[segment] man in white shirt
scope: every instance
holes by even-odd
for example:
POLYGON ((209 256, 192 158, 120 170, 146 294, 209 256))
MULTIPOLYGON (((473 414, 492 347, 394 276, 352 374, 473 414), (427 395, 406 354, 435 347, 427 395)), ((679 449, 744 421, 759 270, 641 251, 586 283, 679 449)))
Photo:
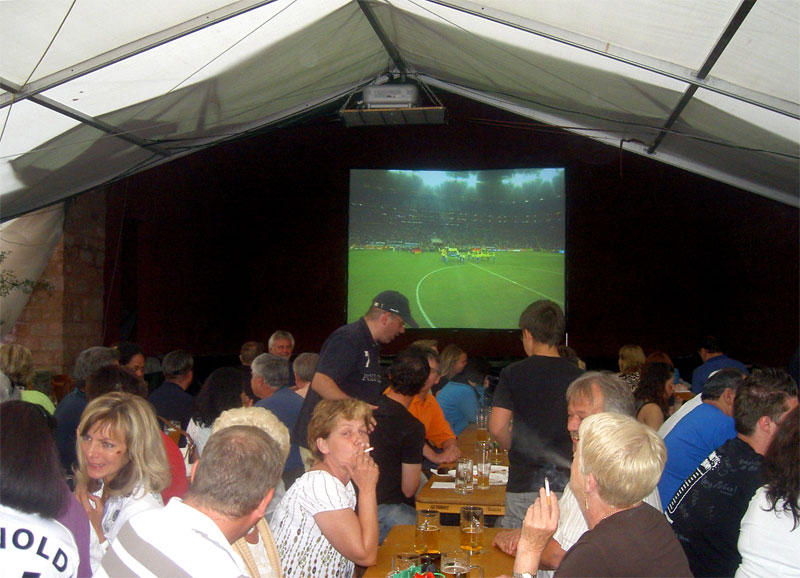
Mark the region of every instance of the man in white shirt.
POLYGON ((213 576, 221 578, 247 577, 248 573, 240 556, 231 548, 231 544, 246 534, 264 514, 283 469, 284 455, 278 443, 260 429, 252 426, 231 426, 211 435, 204 449, 202 457, 193 469, 191 488, 182 500, 174 497, 165 508, 148 511, 134 517, 124 526, 102 560, 97 577, 152 576, 174 577, 213 576))

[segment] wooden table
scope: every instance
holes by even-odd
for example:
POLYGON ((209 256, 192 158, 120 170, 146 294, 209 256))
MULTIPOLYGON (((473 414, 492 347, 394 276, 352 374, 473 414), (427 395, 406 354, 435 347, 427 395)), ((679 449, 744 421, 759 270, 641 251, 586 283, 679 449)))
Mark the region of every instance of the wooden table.
POLYGON ((457 437, 457 442, 463 454, 468 455, 472 455, 475 450, 475 444, 477 441, 477 429, 476 424, 470 423, 457 437))
MULTIPOLYGON (((467 426, 457 438, 457 443, 463 457, 474 458, 475 454, 475 445, 477 441, 477 426, 473 423, 467 426)), ((500 465, 509 466, 507 452, 504 452, 500 459, 500 465)), ((455 462, 441 463, 439 467, 450 469, 455 469, 455 462)), ((489 442, 493 444, 493 438, 489 435, 489 442)), ((427 475, 429 472, 422 472, 427 475)))
MULTIPOLYGON (((506 485, 493 485, 487 490, 478 490, 476 485, 472 494, 458 494, 452 489, 432 489, 432 484, 437 481, 441 482, 454 481, 448 476, 437 476, 426 470, 425 475, 430 476, 426 484, 416 497, 416 510, 432 509, 445 513, 459 514, 461 507, 468 505, 481 506, 484 510, 484 515, 501 516, 505 515, 505 503, 506 485)), ((458 437, 458 443, 464 457, 474 457, 477 429, 474 423, 468 425, 458 437)), ((441 464, 451 469, 455 469, 455 464, 441 464)), ((503 459, 504 465, 508 465, 507 454, 503 459)))
POLYGON ((501 516, 505 514, 506 485, 491 485, 488 490, 479 490, 475 485, 472 494, 459 494, 450 488, 432 488, 432 484, 436 481, 454 481, 448 476, 431 475, 425 486, 416 496, 416 510, 431 509, 444 513, 459 514, 462 506, 483 506, 484 515, 501 516))
MULTIPOLYGON (((392 559, 396 546, 408 546, 408 550, 413 550, 414 538, 414 525, 397 525, 391 529, 384 543, 380 546, 376 565, 368 568, 362 578, 386 578, 387 574, 391 571, 392 559)), ((494 528, 484 528, 484 551, 479 555, 472 555, 471 563, 483 567, 485 576, 489 578, 505 574, 510 576, 513 571, 514 558, 504 553, 497 548, 491 545, 493 538, 502 529, 494 528)), ((442 526, 440 536, 440 549, 445 552, 458 549, 460 528, 451 526, 442 526)))

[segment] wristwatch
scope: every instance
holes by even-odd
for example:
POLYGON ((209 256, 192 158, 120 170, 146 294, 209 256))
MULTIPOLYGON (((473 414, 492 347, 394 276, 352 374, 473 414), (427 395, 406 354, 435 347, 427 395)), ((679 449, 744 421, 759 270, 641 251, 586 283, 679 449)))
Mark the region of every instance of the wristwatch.
POLYGON ((535 575, 529 572, 513 572, 512 576, 514 577, 512 578, 534 578, 535 575))

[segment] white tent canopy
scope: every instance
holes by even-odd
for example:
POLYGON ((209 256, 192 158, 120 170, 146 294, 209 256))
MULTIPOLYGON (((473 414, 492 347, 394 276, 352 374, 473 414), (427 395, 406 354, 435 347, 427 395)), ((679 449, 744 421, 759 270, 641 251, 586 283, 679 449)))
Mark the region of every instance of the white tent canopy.
POLYGON ((199 149, 315 113, 317 108, 341 103, 356 90, 393 72, 409 73, 434 88, 461 94, 739 187, 796 206, 800 204, 800 4, 795 0, 591 0, 448 0, 190 0, 119 2, 92 0, 0 0, 0 218, 7 219, 199 149))

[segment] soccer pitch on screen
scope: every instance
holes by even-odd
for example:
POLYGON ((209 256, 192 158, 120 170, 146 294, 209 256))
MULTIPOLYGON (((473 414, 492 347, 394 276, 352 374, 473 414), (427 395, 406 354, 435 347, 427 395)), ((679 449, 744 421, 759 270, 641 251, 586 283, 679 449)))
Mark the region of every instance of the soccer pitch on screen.
POLYGON ((412 315, 422 328, 455 328, 510 329, 517 328, 520 314, 528 304, 540 299, 550 299, 564 307, 564 253, 556 251, 496 251, 493 258, 472 259, 446 258, 439 252, 410 252, 384 249, 349 249, 348 321, 354 321, 365 313, 373 297, 384 290, 391 289, 399 291, 409 298, 412 315))

